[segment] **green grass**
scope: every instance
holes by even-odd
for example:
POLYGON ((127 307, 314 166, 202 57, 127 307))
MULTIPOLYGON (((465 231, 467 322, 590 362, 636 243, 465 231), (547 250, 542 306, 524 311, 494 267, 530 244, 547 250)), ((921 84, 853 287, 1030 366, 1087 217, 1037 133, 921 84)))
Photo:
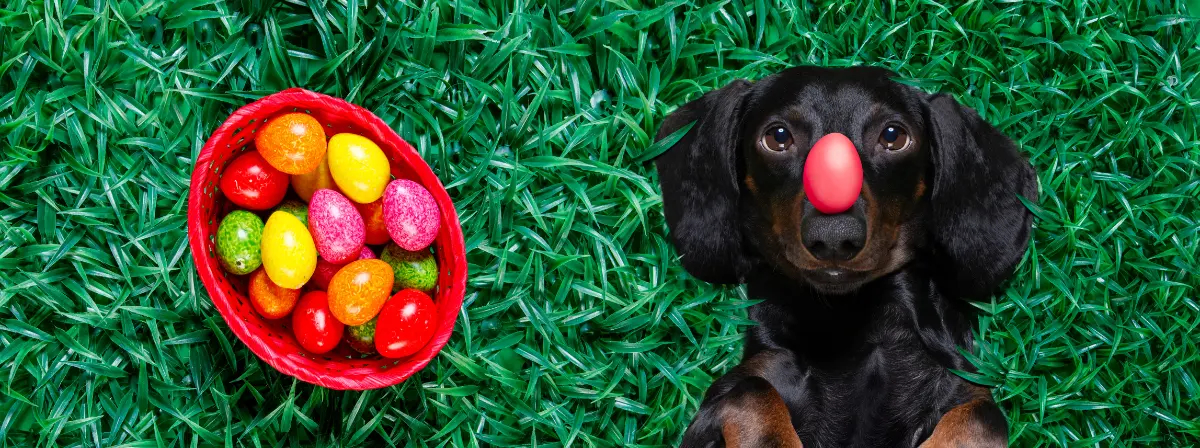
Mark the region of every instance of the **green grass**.
POLYGON ((827 2, 725 2, 702 7, 683 0, 651 6, 634 0, 549 2, 445 0, 391 8, 376 0, 267 2, 8 0, 0 10, 0 439, 7 446, 563 446, 658 446, 676 443, 709 382, 737 362, 748 301, 739 288, 717 289, 688 278, 668 245, 654 169, 641 161, 662 118, 676 106, 739 77, 757 78, 793 64, 877 64, 892 68, 925 89, 953 92, 1018 141, 1040 172, 1035 239, 1008 292, 987 305, 976 362, 1009 417, 1014 446, 1193 446, 1200 443, 1200 131, 1198 8, 1157 2, 1128 6, 1119 0, 1007 2, 865 2, 850 8, 827 2), (349 99, 374 111, 417 147, 449 189, 462 219, 472 275, 455 335, 434 363, 401 386, 365 393, 328 391, 282 376, 254 357, 224 326, 195 273, 185 236, 186 196, 193 160, 209 134, 232 110, 258 97, 295 85, 349 99))

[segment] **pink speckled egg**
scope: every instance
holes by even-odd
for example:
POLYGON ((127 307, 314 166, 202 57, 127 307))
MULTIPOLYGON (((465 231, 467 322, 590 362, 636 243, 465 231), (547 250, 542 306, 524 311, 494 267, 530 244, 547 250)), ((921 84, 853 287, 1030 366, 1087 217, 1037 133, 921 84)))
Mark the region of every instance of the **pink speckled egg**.
POLYGON ((383 212, 388 232, 395 243, 405 250, 418 251, 427 248, 435 239, 439 230, 440 222, 438 206, 430 192, 418 183, 405 179, 397 179, 388 184, 383 195, 383 212))
POLYGON ((352 202, 340 193, 330 189, 318 189, 313 195, 309 205, 309 227, 318 252, 322 258, 333 264, 343 264, 354 260, 360 255, 365 243, 365 226, 361 216, 352 202))

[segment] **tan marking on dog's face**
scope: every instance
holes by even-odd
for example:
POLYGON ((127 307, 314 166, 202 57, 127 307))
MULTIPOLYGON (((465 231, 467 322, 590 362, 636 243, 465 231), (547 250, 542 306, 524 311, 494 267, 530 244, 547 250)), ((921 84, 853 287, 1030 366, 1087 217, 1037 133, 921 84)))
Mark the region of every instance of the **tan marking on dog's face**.
POLYGON ((752 194, 758 194, 759 190, 753 176, 747 174, 744 178, 743 182, 747 189, 752 194))

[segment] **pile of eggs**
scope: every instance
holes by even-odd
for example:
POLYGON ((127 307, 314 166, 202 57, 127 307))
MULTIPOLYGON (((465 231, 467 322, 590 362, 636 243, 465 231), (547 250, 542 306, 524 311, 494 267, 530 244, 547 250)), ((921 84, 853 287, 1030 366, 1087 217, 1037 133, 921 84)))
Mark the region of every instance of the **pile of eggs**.
POLYGON ((440 228, 439 209, 432 195, 421 185, 408 179, 392 179, 389 162, 382 149, 366 137, 349 133, 339 133, 327 139, 320 122, 308 114, 296 112, 275 116, 256 132, 253 150, 233 158, 221 176, 218 188, 236 208, 221 219, 214 240, 220 266, 231 275, 248 276, 248 296, 256 312, 269 321, 289 318, 296 341, 312 354, 326 354, 344 342, 359 353, 395 358, 409 357, 430 341, 437 323, 433 298, 439 268, 430 248, 440 228), (289 185, 295 197, 289 198, 289 185))

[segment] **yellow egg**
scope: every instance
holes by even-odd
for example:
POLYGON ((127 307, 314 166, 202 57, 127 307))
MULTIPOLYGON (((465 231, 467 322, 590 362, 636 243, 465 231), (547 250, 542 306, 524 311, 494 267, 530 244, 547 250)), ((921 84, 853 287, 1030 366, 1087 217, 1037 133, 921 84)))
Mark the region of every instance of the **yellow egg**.
POLYGON ((329 142, 327 155, 329 169, 338 188, 350 199, 358 203, 372 203, 380 198, 390 178, 390 166, 384 153, 374 142, 361 136, 347 133, 333 135, 329 142))
POLYGON ((314 192, 319 189, 337 189, 329 169, 327 161, 323 160, 317 168, 308 173, 290 176, 293 190, 306 202, 310 201, 314 192))
POLYGON ((317 253, 313 239, 306 226, 292 214, 282 211, 276 211, 269 217, 263 231, 261 255, 263 267, 271 281, 282 288, 299 289, 313 276, 317 262, 317 253))

